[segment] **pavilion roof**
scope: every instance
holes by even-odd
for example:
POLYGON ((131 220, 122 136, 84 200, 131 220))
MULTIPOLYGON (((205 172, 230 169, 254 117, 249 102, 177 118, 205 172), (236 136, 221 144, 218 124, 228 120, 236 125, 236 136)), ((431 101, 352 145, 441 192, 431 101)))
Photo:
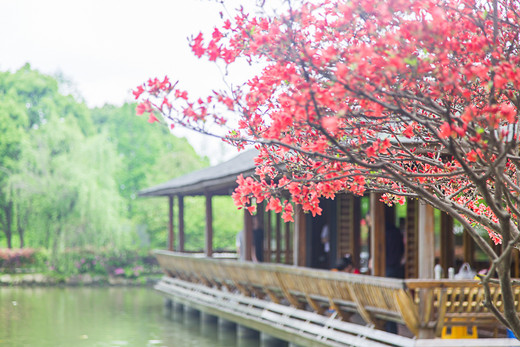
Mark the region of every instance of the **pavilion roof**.
POLYGON ((138 195, 142 197, 182 195, 190 196, 210 194, 211 195, 230 195, 237 185, 236 180, 238 175, 251 176, 255 171, 254 159, 258 154, 258 150, 252 149, 240 153, 235 157, 225 162, 193 172, 173 179, 164 183, 139 191, 138 195))

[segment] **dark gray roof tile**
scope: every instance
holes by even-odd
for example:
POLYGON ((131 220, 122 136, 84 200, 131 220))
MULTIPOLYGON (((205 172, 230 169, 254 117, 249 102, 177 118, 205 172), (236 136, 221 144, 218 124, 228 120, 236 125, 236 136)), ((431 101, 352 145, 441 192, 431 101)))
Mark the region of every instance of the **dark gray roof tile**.
POLYGON ((229 195, 237 185, 236 179, 241 173, 245 176, 249 176, 253 174, 255 168, 254 159, 258 154, 258 150, 252 149, 241 153, 232 159, 214 166, 202 169, 174 179, 156 186, 144 189, 138 192, 140 197, 159 196, 182 195, 202 195, 206 194, 217 195, 229 195))

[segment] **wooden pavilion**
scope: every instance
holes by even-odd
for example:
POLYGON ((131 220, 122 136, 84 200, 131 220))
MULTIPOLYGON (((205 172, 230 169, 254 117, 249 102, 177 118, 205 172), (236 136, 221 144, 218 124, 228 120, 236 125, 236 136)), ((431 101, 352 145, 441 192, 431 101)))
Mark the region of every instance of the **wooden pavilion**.
MULTIPOLYGON (((258 211, 264 232, 264 264, 213 258, 212 197, 218 195, 230 195, 237 185, 236 178, 239 174, 253 175, 256 150, 249 150, 228 161, 141 191, 139 195, 143 197, 165 196, 169 200, 169 230, 168 251, 157 251, 156 255, 167 276, 156 288, 160 291, 218 315, 221 310, 210 305, 223 292, 267 301, 273 305, 280 305, 276 314, 282 314, 284 305, 307 312, 311 311, 321 317, 332 309, 337 317, 346 323, 355 315, 367 326, 383 329, 385 321, 393 321, 402 325, 411 337, 431 339, 454 327, 478 327, 479 335, 499 336, 505 331, 482 305, 483 291, 476 280, 434 279, 434 268, 437 263, 442 266, 444 274, 461 262, 477 265, 475 245, 465 232, 456 243, 453 220, 446 215, 435 211, 431 206, 415 200, 408 201, 404 212, 400 211, 400 226, 404 236, 404 279, 384 278, 386 245, 385 224, 390 221, 397 226, 397 214, 380 202, 380 195, 372 193, 364 197, 342 194, 335 199, 322 201, 323 216, 313 217, 296 208, 294 223, 283 223, 279 215, 258 211), (203 257, 184 253, 184 196, 205 196, 205 244, 203 257), (346 253, 350 253, 357 268, 367 258, 361 257, 364 247, 370 255, 371 263, 366 275, 352 275, 327 271, 335 259, 346 253), (325 255, 320 239, 324 224, 328 226, 330 249, 325 255), (178 199, 177 219, 174 218, 174 199, 178 199), (366 222, 369 210, 371 224, 368 230, 366 222), (326 262, 318 261, 326 256, 326 262)), ((244 220, 246 260, 251 260, 252 217, 245 211, 244 220)), ((285 334, 292 329, 291 324, 282 331, 270 332, 283 338, 288 338, 285 334)), ((395 339, 385 335, 377 343, 392 343, 395 339)), ((500 288, 493 288, 495 300, 500 304, 500 288)), ((336 333, 348 331, 350 327, 335 328, 336 333)), ((392 345, 407 345, 404 339, 392 345)), ((474 330, 465 337, 477 337, 474 330)), ((260 329, 254 319, 250 326, 260 329)), ((520 287, 517 292, 520 311, 520 287)), ((314 341, 317 337, 311 334, 309 340, 314 341)), ((514 271, 518 278, 518 264, 514 271)), ((241 309, 238 316, 244 319, 241 309)))

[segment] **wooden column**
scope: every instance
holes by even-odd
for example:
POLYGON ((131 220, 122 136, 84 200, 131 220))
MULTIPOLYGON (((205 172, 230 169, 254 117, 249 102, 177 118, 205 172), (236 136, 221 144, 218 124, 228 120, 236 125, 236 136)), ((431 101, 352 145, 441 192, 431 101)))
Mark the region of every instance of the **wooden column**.
MULTIPOLYGON (((418 263, 418 274, 420 279, 434 279, 434 252, 435 248, 434 237, 434 208, 430 205, 420 200, 418 208, 418 263)), ((433 317, 431 317, 433 311, 431 308, 432 303, 427 291, 422 289, 419 293, 419 317, 420 321, 425 322, 431 321, 433 317)), ((435 338, 435 328, 431 327, 421 326, 418 333, 418 338, 435 338)))
POLYGON ((443 269, 444 277, 447 277, 449 267, 455 267, 455 263, 454 242, 455 244, 453 229, 453 218, 449 215, 447 213, 441 212, 440 245, 440 264, 443 269))
POLYGON ((267 213, 266 211, 266 220, 267 222, 264 229, 265 233, 264 238, 265 236, 266 242, 264 261, 266 262, 270 262, 272 258, 271 240, 272 236, 272 220, 271 222, 273 212, 272 211, 268 211, 267 213))
POLYGON ((371 235, 371 251, 370 251, 372 263, 372 275, 379 276, 385 276, 386 256, 385 218, 385 208, 384 203, 380 201, 381 194, 375 193, 370 193, 370 210, 372 222, 371 235))
POLYGON ((295 219, 294 228, 294 235, 293 250, 294 254, 293 259, 296 266, 306 266, 306 220, 305 222, 306 217, 300 205, 295 205, 294 221, 295 219))
POLYGON ((287 223, 286 221, 284 229, 285 233, 285 264, 290 264, 291 256, 291 225, 288 221, 287 223))
MULTIPOLYGON (((355 248, 353 236, 354 219, 353 210, 353 203, 354 197, 349 194, 342 194, 337 197, 338 204, 337 205, 338 212, 337 213, 337 232, 336 243, 337 247, 336 252, 336 258, 340 258, 349 252, 353 257, 354 262, 356 258, 353 253, 355 248)), ((336 259, 331 259, 332 263, 331 265, 335 265, 336 259)))
POLYGON ((252 260, 252 256, 251 252, 252 246, 252 217, 248 210, 244 209, 244 242, 245 260, 250 261, 252 260))
POLYGON ((275 232, 276 248, 276 252, 275 257, 276 263, 280 263, 281 261, 281 216, 280 214, 276 214, 276 223, 275 232))
POLYGON ((205 254, 207 257, 211 257, 213 253, 213 234, 212 219, 213 221, 212 214, 212 196, 207 193, 205 201, 205 213, 206 217, 205 234, 205 254))
POLYGON ((179 195, 178 198, 178 225, 179 249, 178 247, 179 252, 184 252, 185 237, 184 228, 184 201, 183 196, 179 195))
POLYGON ((418 204, 419 204, 417 199, 408 199, 407 203, 405 229, 405 278, 418 278, 418 204))
POLYGON ((464 230, 463 235, 463 256, 464 262, 468 262, 471 267, 474 267, 474 263, 475 243, 473 239, 470 235, 466 230, 464 230))
MULTIPOLYGON (((361 234, 360 224, 361 218, 361 199, 350 194, 341 194, 336 199, 337 203, 336 214, 337 218, 336 258, 338 259, 348 253, 352 256, 353 263, 355 268, 360 268, 361 234)), ((335 259, 332 259, 332 266, 334 264, 335 259)))
POLYGON ((353 206, 353 231, 352 229, 353 235, 353 244, 354 246, 352 252, 352 257, 355 268, 360 269, 360 262, 361 240, 361 198, 357 197, 354 197, 353 206))
POLYGON ((272 260, 269 258, 267 258, 265 249, 266 251, 267 245, 266 247, 265 222, 265 214, 266 214, 264 201, 261 203, 257 203, 257 207, 256 218, 258 222, 258 227, 264 231, 263 235, 262 246, 263 258, 263 262, 269 262, 272 260))
POLYGON ((169 208, 168 207, 169 217, 168 240, 168 250, 170 251, 174 251, 174 220, 173 216, 174 212, 174 207, 173 196, 168 196, 169 208))
POLYGON ((418 225, 419 229, 418 242, 418 255, 419 253, 418 262, 419 262, 418 267, 419 272, 418 274, 418 278, 423 279, 434 279, 434 273, 435 242, 434 231, 434 208, 430 205, 420 200, 418 208, 418 225))

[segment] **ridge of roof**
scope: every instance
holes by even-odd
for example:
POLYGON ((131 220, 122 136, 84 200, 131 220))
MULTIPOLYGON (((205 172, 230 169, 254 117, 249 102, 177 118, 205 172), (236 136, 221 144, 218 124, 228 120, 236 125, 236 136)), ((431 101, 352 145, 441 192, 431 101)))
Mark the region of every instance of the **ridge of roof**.
POLYGON ((215 195, 226 194, 233 190, 236 185, 236 177, 240 174, 252 174, 255 168, 254 159, 259 153, 256 149, 251 149, 242 152, 233 158, 229 160, 216 165, 201 169, 173 179, 155 186, 150 187, 139 191, 137 195, 141 197, 154 196, 187 195, 202 195, 206 193, 215 193, 215 195))

